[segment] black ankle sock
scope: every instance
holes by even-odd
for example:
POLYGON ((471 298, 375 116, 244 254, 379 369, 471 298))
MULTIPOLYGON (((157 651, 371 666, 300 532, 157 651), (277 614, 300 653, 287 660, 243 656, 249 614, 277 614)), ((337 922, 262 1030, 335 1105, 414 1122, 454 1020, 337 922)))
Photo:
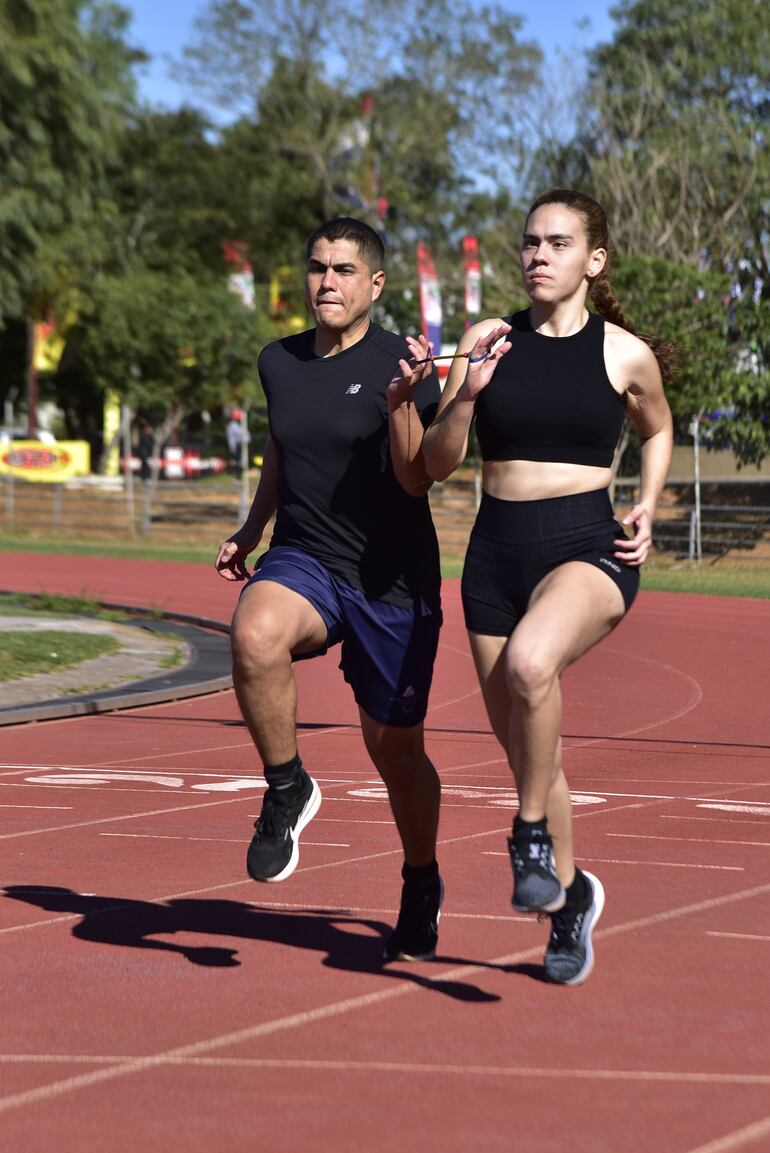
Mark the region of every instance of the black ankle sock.
POLYGON ((513 834, 525 832, 529 834, 534 834, 539 833, 543 835, 547 835, 547 820, 545 817, 538 821, 531 822, 523 819, 518 815, 514 818, 513 827, 513 834))
POLYGON ((567 904, 579 907, 589 902, 591 895, 591 887, 583 872, 576 867, 574 880, 566 889, 566 902, 567 904))
POLYGON ((438 876, 438 865, 435 859, 430 864, 423 866, 411 866, 405 862, 402 867, 402 877, 404 881, 413 884, 426 886, 432 884, 438 876))
POLYGON ((264 775, 269 787, 279 791, 301 785, 303 774, 302 760, 297 753, 290 761, 281 764, 264 766, 264 775))

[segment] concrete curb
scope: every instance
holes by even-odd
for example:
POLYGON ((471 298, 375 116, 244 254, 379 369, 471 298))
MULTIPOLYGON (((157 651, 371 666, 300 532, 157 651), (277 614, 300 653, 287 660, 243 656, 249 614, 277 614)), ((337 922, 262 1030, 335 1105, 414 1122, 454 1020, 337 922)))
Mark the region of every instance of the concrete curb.
MULTIPOLYGON (((232 687, 230 668, 229 624, 211 619, 173 611, 149 612, 135 606, 99 601, 99 608, 125 613, 129 620, 123 623, 177 633, 191 648, 192 658, 184 667, 101 691, 72 696, 64 700, 57 699, 0 709, 0 726, 28 723, 115 711, 195 697, 228 690, 232 687)), ((30 600, 43 599, 37 595, 25 593, 30 600)), ((18 595, 17 590, 0 590, 9 595, 18 595)))

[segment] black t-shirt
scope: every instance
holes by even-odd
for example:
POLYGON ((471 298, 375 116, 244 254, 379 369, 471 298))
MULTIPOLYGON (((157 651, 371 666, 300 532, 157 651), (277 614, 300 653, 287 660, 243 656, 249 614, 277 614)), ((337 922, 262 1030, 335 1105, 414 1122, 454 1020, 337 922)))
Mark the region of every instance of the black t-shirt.
MULTIPOLYGON (((368 598, 406 606, 422 597, 432 607, 438 600, 440 580, 438 546, 426 496, 409 496, 396 480, 390 459, 386 391, 389 382, 398 371, 398 360, 409 356, 404 340, 372 323, 365 336, 351 348, 324 359, 313 352, 314 329, 268 344, 259 357, 259 372, 267 400, 270 430, 278 458, 278 509, 271 546, 296 546, 313 556, 336 577, 363 591, 368 598)), ((440 393, 435 372, 415 388, 414 401, 424 426, 433 419, 440 393)))

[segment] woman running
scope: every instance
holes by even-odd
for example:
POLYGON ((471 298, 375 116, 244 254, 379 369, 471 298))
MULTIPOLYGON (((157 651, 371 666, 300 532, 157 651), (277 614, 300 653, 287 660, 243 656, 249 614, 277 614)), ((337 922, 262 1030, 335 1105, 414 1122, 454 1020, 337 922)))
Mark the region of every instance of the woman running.
POLYGON ((467 553, 462 582, 464 613, 481 688, 493 731, 505 750, 516 781, 520 807, 508 842, 514 879, 513 907, 520 911, 550 915, 552 931, 545 955, 546 975, 557 984, 577 985, 586 979, 593 965, 592 932, 602 912, 605 891, 597 877, 574 867, 569 789, 561 765, 561 673, 616 626, 635 599, 642 565, 651 547, 653 517, 671 460, 672 420, 661 382, 672 369, 672 347, 636 336, 619 306, 608 279, 609 236, 605 210, 586 194, 557 188, 537 198, 528 212, 521 245, 521 272, 531 307, 506 319, 496 318, 477 323, 465 333, 446 384, 435 421, 424 436, 423 451, 428 473, 436 480, 446 479, 463 461, 473 418, 483 461, 483 495, 467 553), (640 500, 622 521, 634 534, 629 538, 614 518, 608 492, 615 449, 625 416, 636 426, 642 446, 640 500))

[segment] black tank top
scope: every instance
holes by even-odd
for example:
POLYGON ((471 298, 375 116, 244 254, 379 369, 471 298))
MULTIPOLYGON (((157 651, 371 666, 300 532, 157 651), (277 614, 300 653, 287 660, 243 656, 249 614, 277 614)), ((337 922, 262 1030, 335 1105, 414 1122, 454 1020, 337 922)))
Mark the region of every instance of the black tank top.
POLYGON ((492 379, 476 400, 476 432, 484 461, 502 461, 519 459, 610 467, 624 419, 624 398, 616 392, 609 381, 604 362, 604 319, 592 313, 581 331, 564 338, 547 337, 531 329, 529 310, 515 314, 507 321, 513 326, 508 338, 513 346, 498 364, 492 379))

